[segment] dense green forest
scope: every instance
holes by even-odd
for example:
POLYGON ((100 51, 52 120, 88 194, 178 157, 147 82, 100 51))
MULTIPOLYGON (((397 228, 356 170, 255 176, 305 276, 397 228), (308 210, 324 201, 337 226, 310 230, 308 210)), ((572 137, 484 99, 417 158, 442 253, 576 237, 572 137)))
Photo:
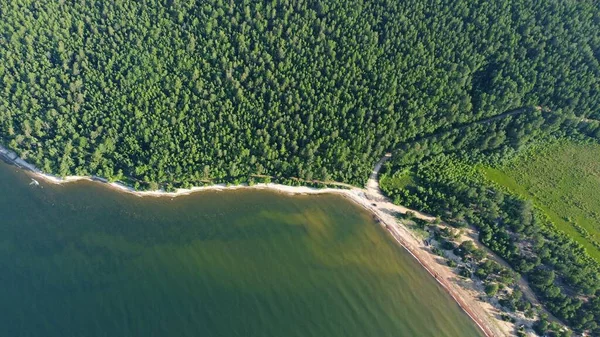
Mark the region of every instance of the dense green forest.
MULTIPOLYGON (((384 153, 408 141, 461 128, 523 107, 542 106, 545 110, 527 109, 506 121, 495 119, 491 137, 480 140, 493 148, 508 138, 519 144, 540 123, 554 128, 568 118, 600 118, 600 10, 594 1, 494 1, 482 0, 430 1, 415 0, 399 1, 234 1, 130 0, 99 1, 0 0, 0 141, 46 171, 62 175, 97 175, 117 179, 128 177, 146 187, 161 185, 168 187, 219 181, 243 181, 254 175, 340 181, 360 185, 365 182, 374 162, 384 153), (521 129, 504 129, 504 122, 521 129)), ((585 131, 599 134, 597 126, 585 131)))
MULTIPOLYGON (((364 184, 375 162, 388 150, 395 154, 382 178, 382 189, 398 203, 436 214, 455 227, 474 225, 480 230, 480 240, 527 278, 547 309, 575 330, 600 335, 600 286, 598 265, 580 247, 526 201, 485 180, 472 165, 483 162, 497 164, 531 142, 551 135, 589 141, 600 140, 600 8, 595 1, 495 1, 483 0, 425 1, 421 0, 305 1, 61 0, 0 0, 0 141, 43 170, 60 175, 95 175, 130 182, 137 188, 171 188, 217 182, 241 182, 274 177, 295 184, 299 179, 364 184)), ((498 268, 482 263, 478 277, 489 279, 498 268)), ((548 324, 543 319, 536 328, 545 333, 548 324)), ((508 302, 520 308, 520 298, 508 302)))
MULTIPOLYGON (((488 131, 470 133, 480 135, 478 141, 464 143, 462 147, 445 146, 449 150, 435 151, 451 137, 445 135, 408 144, 393 157, 381 179, 381 189, 397 203, 437 215, 447 223, 455 227, 475 226, 479 233, 479 240, 509 263, 515 270, 526 278, 546 309, 570 327, 579 332, 587 331, 594 336, 600 336, 600 264, 590 257, 581 245, 558 229, 556 224, 540 209, 535 208, 531 201, 487 180, 482 171, 477 168, 478 164, 489 166, 500 165, 515 156, 518 145, 509 137, 497 147, 480 149, 482 140, 487 139, 488 131)), ((548 142, 548 137, 570 138, 584 143, 596 141, 581 134, 580 128, 556 127, 550 137, 544 124, 529 134, 537 142, 548 142)), ((543 335, 548 333, 548 321, 543 317, 536 326, 537 332, 543 335)), ((480 280, 485 281, 488 276, 485 272, 480 280)), ((515 311, 517 307, 505 307, 515 311)))

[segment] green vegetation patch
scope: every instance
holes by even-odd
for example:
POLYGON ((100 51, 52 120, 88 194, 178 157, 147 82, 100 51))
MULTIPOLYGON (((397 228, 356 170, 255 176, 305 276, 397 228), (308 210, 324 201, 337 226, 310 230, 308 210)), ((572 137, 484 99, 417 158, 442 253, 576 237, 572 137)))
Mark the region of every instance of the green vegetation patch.
MULTIPOLYGON (((589 147, 598 146, 553 138, 553 142, 537 140, 530 146, 516 153, 507 148, 496 152, 480 152, 463 150, 458 153, 448 154, 443 153, 425 157, 421 155, 423 147, 406 147, 402 160, 392 162, 388 172, 399 172, 408 171, 418 178, 418 186, 413 189, 390 189, 383 185, 382 190, 398 204, 439 216, 446 223, 454 227, 474 226, 478 231, 478 240, 501 257, 518 273, 526 279, 545 309, 578 333, 586 331, 592 336, 600 336, 600 277, 598 261, 590 256, 583 246, 576 241, 548 216, 550 207, 534 207, 534 201, 538 201, 539 185, 521 183, 521 179, 533 180, 529 175, 549 176, 551 188, 564 190, 564 196, 581 206, 582 200, 574 197, 574 193, 586 199, 585 192, 579 191, 581 183, 568 175, 575 173, 558 171, 553 177, 543 166, 563 165, 562 170, 569 171, 565 160, 587 172, 593 167, 588 161, 597 156, 589 147), (538 157, 555 156, 563 159, 557 163, 542 161, 538 163, 538 157), (570 189, 564 188, 563 176, 575 186, 570 189), (496 170, 482 168, 483 163, 489 167, 500 167, 496 170), (503 183, 493 183, 492 176, 503 183), (514 176, 504 172, 515 172, 514 176)), ((517 299, 504 298, 502 304, 508 311, 521 311, 525 314, 531 309, 517 304, 517 299)), ((549 330, 557 331, 545 325, 543 316, 535 326, 540 335, 548 334, 549 330)), ((474 277, 467 268, 459 268, 459 274, 465 277, 474 277)), ((482 273, 478 276, 476 270, 476 277, 485 282, 492 282, 482 273)), ((566 221, 576 216, 560 214, 566 221)), ((574 174, 580 178, 589 174, 574 174)), ((584 209, 594 209, 588 204, 584 209)))
POLYGON ((380 185, 385 185, 389 189, 404 189, 413 187, 417 186, 417 181, 415 175, 409 171, 400 171, 393 174, 383 174, 380 179, 380 185))
POLYGON ((584 246, 592 257, 600 261, 600 144, 594 143, 580 143, 569 141, 562 141, 556 143, 548 144, 525 152, 510 162, 497 169, 486 167, 481 167, 487 178, 526 198, 531 198, 550 218, 558 227, 584 246))

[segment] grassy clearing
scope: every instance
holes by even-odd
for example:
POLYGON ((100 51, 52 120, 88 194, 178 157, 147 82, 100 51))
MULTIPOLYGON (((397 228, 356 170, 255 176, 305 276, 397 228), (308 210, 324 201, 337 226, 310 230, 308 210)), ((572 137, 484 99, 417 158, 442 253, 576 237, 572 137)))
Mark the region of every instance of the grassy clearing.
POLYGON ((552 144, 548 144, 522 154, 510 163, 498 169, 486 167, 480 167, 487 178, 526 198, 532 199, 537 206, 542 209, 559 228, 583 245, 591 256, 600 261, 600 144, 593 143, 587 144, 582 144, 566 141, 562 141, 552 144))
POLYGON ((396 172, 392 175, 383 174, 380 178, 380 185, 384 185, 391 189, 403 189, 417 186, 416 178, 411 172, 399 171, 401 172, 396 172))

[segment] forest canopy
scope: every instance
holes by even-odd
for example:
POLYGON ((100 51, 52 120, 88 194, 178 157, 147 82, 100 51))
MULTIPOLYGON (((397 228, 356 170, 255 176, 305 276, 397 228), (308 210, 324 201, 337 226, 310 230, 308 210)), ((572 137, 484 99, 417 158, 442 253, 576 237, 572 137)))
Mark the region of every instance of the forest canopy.
MULTIPOLYGON (((541 106, 563 117, 600 118, 600 10, 594 1, 499 1, 477 0, 437 1, 408 0, 404 1, 234 1, 130 0, 98 1, 0 0, 0 141, 46 171, 62 175, 97 175, 115 179, 126 177, 143 183, 189 185, 204 181, 240 181, 254 175, 340 181, 362 185, 377 158, 407 141, 450 130, 524 107, 541 106)), ((507 131, 519 136, 520 130, 495 130, 498 142, 507 131)))

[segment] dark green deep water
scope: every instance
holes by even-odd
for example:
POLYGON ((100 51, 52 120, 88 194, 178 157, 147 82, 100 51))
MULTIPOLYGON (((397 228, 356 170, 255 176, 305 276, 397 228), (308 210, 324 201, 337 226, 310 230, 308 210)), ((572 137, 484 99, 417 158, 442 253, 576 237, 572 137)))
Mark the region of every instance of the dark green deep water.
POLYGON ((374 222, 369 214, 340 197, 332 195, 291 197, 264 191, 207 192, 178 198, 142 198, 115 192, 100 184, 86 183, 52 186, 42 182, 43 188, 29 186, 30 177, 15 168, 0 162, 0 336, 111 336, 266 336, 366 336, 480 336, 473 323, 423 269, 374 222))

